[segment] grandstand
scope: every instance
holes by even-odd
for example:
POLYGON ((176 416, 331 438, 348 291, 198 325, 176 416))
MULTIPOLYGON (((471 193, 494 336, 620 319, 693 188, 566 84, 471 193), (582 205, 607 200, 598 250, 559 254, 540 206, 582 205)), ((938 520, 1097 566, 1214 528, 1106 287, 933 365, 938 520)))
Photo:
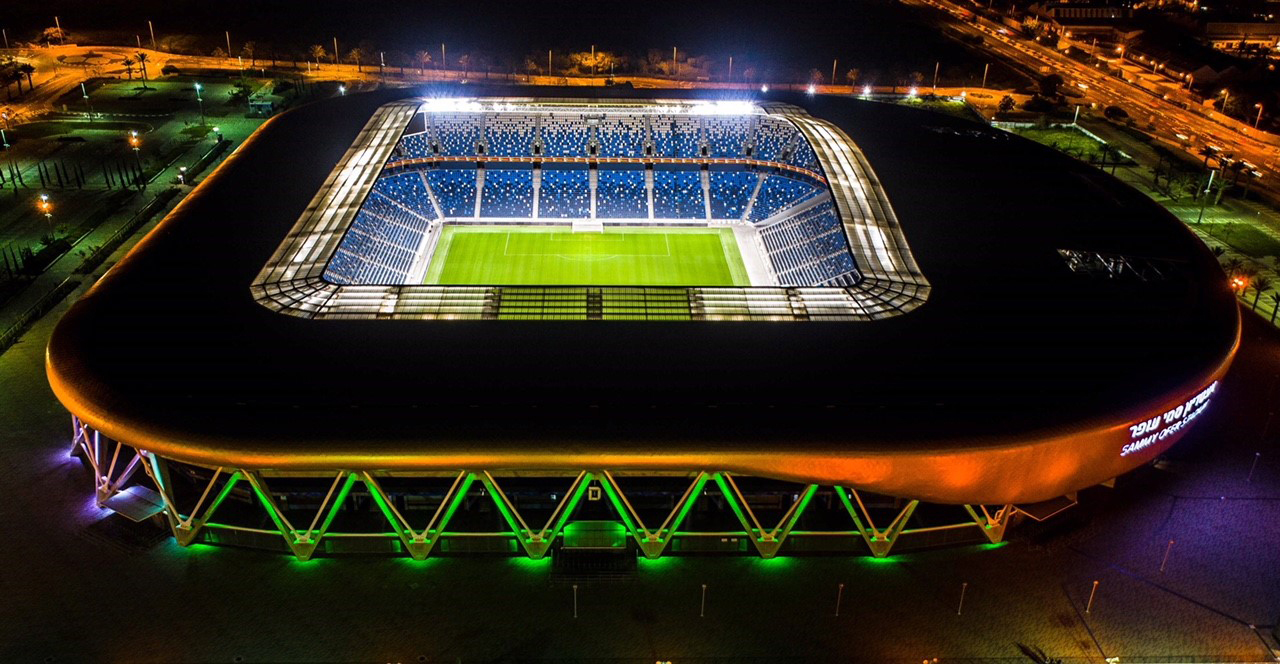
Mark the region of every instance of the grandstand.
MULTIPOLYGON (((668 228, 666 246, 680 252, 697 245, 719 253, 720 244, 693 243, 673 236, 692 226, 725 226, 735 228, 725 249, 734 265, 746 251, 749 276, 732 281, 737 286, 849 287, 859 283, 857 262, 816 154, 793 119, 755 106, 599 105, 584 110, 550 103, 474 104, 421 107, 393 148, 377 181, 329 263, 325 278, 342 285, 435 283, 430 275, 464 275, 520 275, 519 283, 540 283, 529 275, 535 264, 565 260, 558 227, 568 223, 576 231, 614 234, 616 242, 651 242, 651 235, 625 232, 628 226, 651 225, 668 228), (543 247, 528 254, 527 265, 489 272, 429 265, 432 261, 464 260, 436 250, 439 236, 426 232, 432 221, 443 227, 456 224, 523 223, 543 232, 540 240, 522 232, 520 247, 543 247)), ((588 277, 591 285, 667 285, 676 269, 658 270, 631 247, 618 245, 615 253, 587 252, 579 260, 609 261, 610 269, 583 270, 557 269, 546 284, 568 275, 588 277)), ((670 256, 674 262, 721 264, 725 256, 670 256)), ((506 264, 510 253, 487 260, 467 252, 465 260, 506 264)), ((723 271, 712 270, 700 283, 721 284, 723 271)))

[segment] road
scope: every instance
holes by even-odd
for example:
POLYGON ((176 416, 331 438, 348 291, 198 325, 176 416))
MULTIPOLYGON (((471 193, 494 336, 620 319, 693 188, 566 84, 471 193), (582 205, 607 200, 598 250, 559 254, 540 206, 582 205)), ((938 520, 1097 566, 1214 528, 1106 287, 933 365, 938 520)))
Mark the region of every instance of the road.
MULTIPOLYGON (((1263 177, 1255 187, 1265 190, 1274 197, 1280 196, 1280 149, 1236 128, 1218 122, 1179 104, 1193 105, 1194 101, 1184 90, 1174 91, 1169 99, 1068 57, 1063 53, 1015 36, 1004 26, 978 15, 973 21, 962 20, 959 16, 971 14, 971 8, 945 0, 903 0, 904 4, 942 10, 954 18, 951 25, 959 34, 982 37, 984 49, 1026 71, 1042 76, 1045 68, 1060 75, 1084 94, 1081 103, 1094 103, 1100 107, 1119 106, 1138 122, 1139 127, 1154 126, 1155 130, 1146 130, 1171 148, 1184 150, 1194 155, 1204 146, 1222 147, 1222 152, 1250 162, 1263 177)), ((1139 69, 1133 65, 1126 73, 1135 77, 1139 69)), ((1170 87, 1176 87, 1176 82, 1169 80, 1170 87)))

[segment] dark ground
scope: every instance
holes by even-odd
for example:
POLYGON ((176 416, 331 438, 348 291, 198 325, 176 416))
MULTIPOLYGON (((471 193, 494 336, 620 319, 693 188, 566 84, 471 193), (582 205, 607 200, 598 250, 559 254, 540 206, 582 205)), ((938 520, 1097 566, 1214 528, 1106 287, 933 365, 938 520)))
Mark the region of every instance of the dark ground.
POLYGON ((918 662, 934 655, 946 661, 1018 661, 1015 642, 1031 643, 1071 662, 1100 662, 1105 654, 1130 662, 1271 661, 1266 634, 1280 615, 1280 449, 1259 440, 1280 368, 1280 340, 1274 330, 1247 318, 1242 350, 1212 409, 1159 469, 1142 470, 1092 500, 1099 514, 1084 508, 1044 530, 1025 529, 1004 547, 973 547, 896 556, 886 561, 843 558, 672 558, 642 563, 633 580, 579 587, 579 618, 572 618, 572 587, 551 582, 549 564, 502 558, 318 559, 305 564, 267 553, 124 539, 110 517, 91 507, 91 477, 79 461, 66 457, 68 422, 43 381, 43 345, 63 305, 0 359, 3 482, 0 531, 7 534, 0 560, 5 619, 0 622, 0 661, 65 662, 96 661, 572 661, 819 661, 918 662), (1157 570, 1169 539, 1177 539, 1164 575, 1157 570), (1092 613, 1083 612, 1093 580, 1101 581, 1092 613), (836 583, 846 583, 840 618, 834 616, 836 583), (706 618, 697 617, 702 583, 709 585, 706 618), (969 583, 963 615, 955 613, 960 583, 969 583), (1252 482, 1245 482, 1257 451, 1263 452, 1252 482))

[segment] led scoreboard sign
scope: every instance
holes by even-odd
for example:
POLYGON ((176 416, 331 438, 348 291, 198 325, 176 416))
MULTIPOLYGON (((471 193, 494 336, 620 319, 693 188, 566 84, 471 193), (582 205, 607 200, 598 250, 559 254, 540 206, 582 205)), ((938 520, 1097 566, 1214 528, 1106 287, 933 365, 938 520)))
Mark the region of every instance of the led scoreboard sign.
POLYGON ((1215 381, 1194 396, 1175 408, 1129 427, 1131 435, 1130 442, 1122 446, 1121 457, 1136 453, 1181 431, 1206 410, 1212 396, 1216 391, 1219 382, 1215 381))

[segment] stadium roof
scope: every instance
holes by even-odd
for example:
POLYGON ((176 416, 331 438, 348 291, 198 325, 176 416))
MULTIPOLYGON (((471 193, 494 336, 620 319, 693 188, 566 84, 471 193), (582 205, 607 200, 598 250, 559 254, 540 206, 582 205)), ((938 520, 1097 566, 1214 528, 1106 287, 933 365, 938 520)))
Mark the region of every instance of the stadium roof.
MULTIPOLYGON (((713 469, 854 486, 946 502, 1014 502, 1046 499, 1117 475, 1166 447, 1121 454, 1132 426, 1194 398, 1225 371, 1238 340, 1238 311, 1215 259, 1181 223, 1142 195, 1092 167, 996 129, 923 111, 847 98, 770 93, 842 128, 857 143, 878 175, 932 292, 926 304, 902 316, 867 323, 313 320, 273 312, 255 301, 249 287, 377 107, 425 91, 408 89, 352 95, 308 105, 271 119, 66 314, 49 342, 48 373, 56 394, 71 411, 111 437, 168 457, 206 465, 284 468, 554 468, 713 469)), ((644 91, 593 89, 479 90, 469 86, 465 94, 644 97, 644 91)))

